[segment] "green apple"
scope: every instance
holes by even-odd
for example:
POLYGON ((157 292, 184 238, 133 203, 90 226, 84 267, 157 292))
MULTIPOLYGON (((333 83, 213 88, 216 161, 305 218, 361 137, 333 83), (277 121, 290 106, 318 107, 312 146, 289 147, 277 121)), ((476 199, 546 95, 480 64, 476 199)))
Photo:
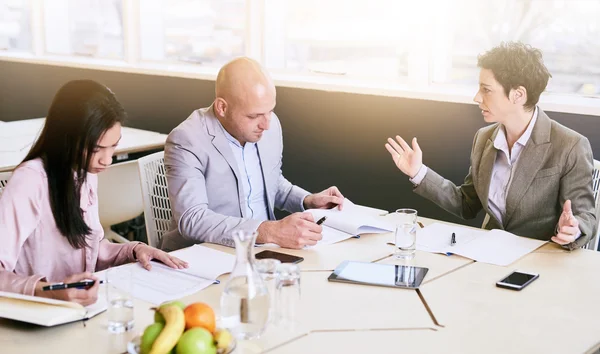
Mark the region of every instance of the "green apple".
POLYGON ((141 354, 146 354, 150 353, 153 344, 156 339, 164 328, 164 323, 157 323, 159 322, 153 324, 146 327, 142 336, 141 341, 140 350, 141 354))
MULTIPOLYGON (((175 305, 179 307, 183 310, 187 307, 186 306, 183 302, 179 301, 171 301, 173 302, 169 302, 161 304, 159 308, 169 305, 175 305)), ((156 310, 154 317, 154 321, 157 323, 165 323, 165 321, 162 315, 157 311, 156 310)))
POLYGON ((217 349, 212 334, 207 330, 200 327, 188 329, 181 337, 176 347, 176 354, 217 354, 217 349))

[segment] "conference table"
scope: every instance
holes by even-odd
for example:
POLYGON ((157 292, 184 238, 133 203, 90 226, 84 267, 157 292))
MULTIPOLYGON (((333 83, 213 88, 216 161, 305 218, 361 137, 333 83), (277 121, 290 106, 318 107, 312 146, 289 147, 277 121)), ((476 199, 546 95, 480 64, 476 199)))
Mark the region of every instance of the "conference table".
MULTIPOLYGON (((552 243, 548 243, 510 265, 505 267, 476 262, 466 258, 418 251, 412 261, 400 261, 393 258, 392 233, 364 235, 334 244, 312 249, 282 251, 306 258, 301 264, 301 301, 297 326, 290 328, 269 326, 259 340, 239 341, 235 353, 432 353, 595 353, 600 347, 600 308, 596 305, 600 290, 600 255, 596 252, 582 249, 570 252, 552 243), (399 289, 328 282, 327 277, 342 260, 355 260, 393 264, 406 264, 430 268, 419 290, 399 289), (515 269, 540 273, 539 279, 520 292, 495 287, 495 283, 515 269)), ((46 328, 0 319, 0 353, 124 353, 128 342, 141 333, 153 320, 152 304, 135 300, 135 330, 122 334, 108 334, 106 313, 101 314, 87 321, 46 328)), ((211 305, 219 317, 219 301, 228 275, 222 275, 219 283, 182 299, 185 304, 200 301, 211 305)), ((218 245, 207 245, 212 248, 234 254, 234 249, 218 245)), ((426 226, 437 220, 419 218, 426 226)), ((381 218, 394 218, 392 214, 381 218)))
MULTIPOLYGON (((41 131, 45 122, 45 118, 35 118, 23 120, 7 122, 0 121, 0 172, 12 171, 25 157, 41 131)), ((137 153, 163 149, 167 135, 155 132, 126 127, 122 127, 122 139, 115 151, 114 161, 121 161, 127 159, 128 155, 137 153)))

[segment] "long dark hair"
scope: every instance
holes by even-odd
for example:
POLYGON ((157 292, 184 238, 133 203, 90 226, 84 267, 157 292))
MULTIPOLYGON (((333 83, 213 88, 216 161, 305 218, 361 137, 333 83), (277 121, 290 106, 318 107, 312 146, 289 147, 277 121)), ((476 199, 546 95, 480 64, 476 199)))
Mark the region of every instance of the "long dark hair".
POLYGON ((126 117, 125 111, 112 92, 106 87, 94 81, 88 80, 74 80, 61 87, 55 96, 48 112, 43 130, 23 162, 38 158, 42 159, 47 176, 51 208, 57 227, 75 249, 87 247, 87 238, 91 232, 90 227, 85 223, 80 205, 81 190, 86 181, 88 167, 97 144, 105 132, 117 123, 123 123, 126 117))

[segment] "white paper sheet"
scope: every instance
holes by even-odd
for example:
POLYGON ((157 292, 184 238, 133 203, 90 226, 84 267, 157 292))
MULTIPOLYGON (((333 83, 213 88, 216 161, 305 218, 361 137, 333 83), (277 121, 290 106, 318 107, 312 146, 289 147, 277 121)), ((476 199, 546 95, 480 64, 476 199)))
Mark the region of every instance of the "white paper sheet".
POLYGON ((480 262, 504 266, 508 265, 543 245, 546 241, 537 240, 518 236, 502 230, 481 230, 458 226, 438 223, 434 223, 426 227, 417 231, 417 249, 424 251, 435 253, 452 253, 466 257, 480 262), (450 243, 452 233, 456 234, 456 244, 452 247, 450 243))

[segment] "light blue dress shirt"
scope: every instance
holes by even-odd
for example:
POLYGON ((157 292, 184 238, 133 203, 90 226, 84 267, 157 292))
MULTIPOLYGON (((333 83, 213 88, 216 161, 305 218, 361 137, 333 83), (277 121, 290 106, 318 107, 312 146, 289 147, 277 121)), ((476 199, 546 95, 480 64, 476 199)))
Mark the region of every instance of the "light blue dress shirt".
POLYGON ((241 175, 241 181, 243 185, 245 207, 247 217, 252 219, 264 221, 269 220, 268 213, 267 202, 265 192, 264 180, 262 172, 260 157, 256 143, 251 143, 247 142, 243 147, 237 139, 227 132, 225 128, 221 126, 237 162, 238 168, 241 175))

